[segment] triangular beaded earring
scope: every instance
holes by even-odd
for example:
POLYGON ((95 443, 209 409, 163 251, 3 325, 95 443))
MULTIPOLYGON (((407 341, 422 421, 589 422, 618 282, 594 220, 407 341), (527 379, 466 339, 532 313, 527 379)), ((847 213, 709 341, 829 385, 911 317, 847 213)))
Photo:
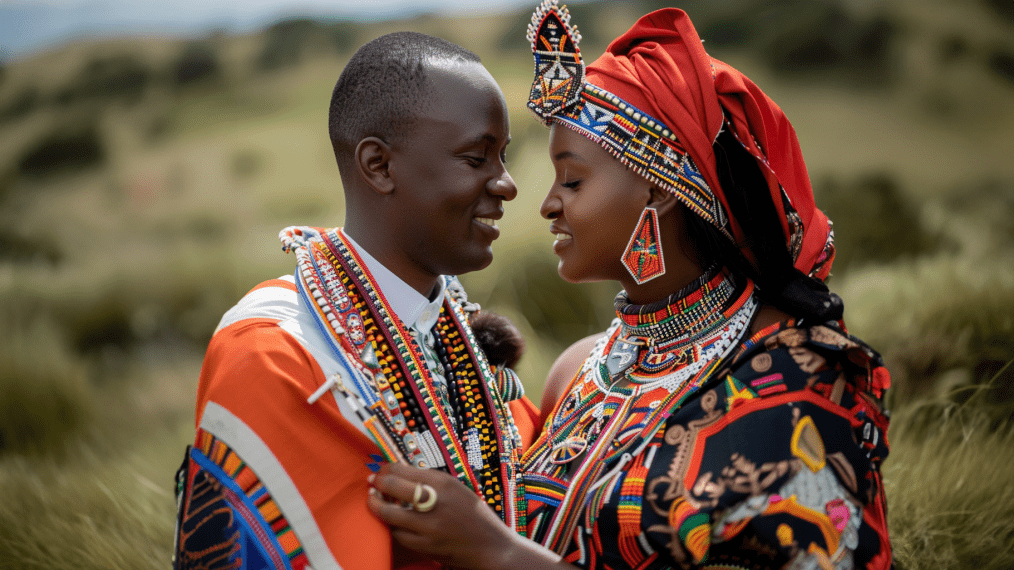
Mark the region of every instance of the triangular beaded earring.
POLYGON ((639 221, 623 254, 622 262, 638 285, 645 283, 664 274, 665 270, 657 212, 655 208, 647 207, 642 211, 639 221))

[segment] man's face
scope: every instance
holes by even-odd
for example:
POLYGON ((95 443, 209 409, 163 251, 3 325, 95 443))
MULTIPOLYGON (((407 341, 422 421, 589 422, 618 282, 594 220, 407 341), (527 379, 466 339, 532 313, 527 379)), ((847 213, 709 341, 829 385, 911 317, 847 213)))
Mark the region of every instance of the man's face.
POLYGON ((510 139, 509 119, 503 95, 493 79, 481 64, 470 62, 432 62, 427 65, 428 93, 411 131, 391 145, 390 174, 395 185, 393 195, 399 220, 388 230, 398 234, 398 242, 415 269, 433 275, 456 275, 485 268, 492 260, 491 244, 500 234, 495 222, 503 216, 502 202, 516 197, 517 189, 505 167, 506 148, 510 139))

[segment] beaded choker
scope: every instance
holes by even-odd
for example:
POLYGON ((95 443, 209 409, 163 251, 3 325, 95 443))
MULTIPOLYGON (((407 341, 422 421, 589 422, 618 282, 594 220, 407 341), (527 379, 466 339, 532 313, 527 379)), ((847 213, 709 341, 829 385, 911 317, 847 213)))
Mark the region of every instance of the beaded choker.
POLYGON ((723 320, 723 311, 736 291, 736 284, 731 275, 714 266, 680 291, 659 302, 646 305, 634 305, 629 302, 625 290, 619 293, 614 302, 615 309, 622 323, 622 334, 627 337, 645 339, 658 346, 668 346, 687 342, 704 334, 723 320))
POLYGON ((476 343, 462 308, 464 292, 452 277, 434 331, 435 349, 444 369, 451 406, 441 405, 438 390, 418 343, 396 315, 359 257, 338 230, 319 231, 309 227, 288 228, 280 234, 285 249, 297 255, 296 283, 338 359, 350 373, 332 376, 310 399, 311 404, 329 390, 352 409, 388 461, 406 461, 422 468, 444 468, 485 499, 509 526, 517 525, 515 497, 521 489, 516 483, 520 438, 509 411, 499 392, 497 380, 476 343))

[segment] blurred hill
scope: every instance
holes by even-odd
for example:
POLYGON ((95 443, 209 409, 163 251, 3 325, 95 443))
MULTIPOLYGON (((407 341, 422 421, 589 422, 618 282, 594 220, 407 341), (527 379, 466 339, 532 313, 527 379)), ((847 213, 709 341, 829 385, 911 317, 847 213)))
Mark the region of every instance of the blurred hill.
MULTIPOLYGON (((0 510, 0 568, 136 568, 165 563, 172 539, 171 470, 191 435, 194 390, 203 348, 223 312, 254 284, 292 270, 275 237, 287 224, 342 225, 344 216, 341 190, 325 126, 331 88, 355 47, 386 32, 409 29, 444 37, 476 51, 506 92, 513 128, 509 167, 519 187, 519 197, 508 206, 491 268, 463 278, 473 300, 513 318, 529 341, 519 372, 536 401, 548 366, 567 344, 608 325, 616 284, 568 285, 558 278, 547 223, 537 209, 552 179, 544 129, 525 109, 532 64, 524 36, 528 12, 465 18, 422 17, 372 23, 292 18, 251 34, 212 33, 201 37, 129 37, 72 43, 0 65, 0 321, 7 339, 0 350, 0 494, 19 498, 0 510), (53 547, 47 535, 79 537, 53 547)), ((839 255, 830 285, 844 297, 851 330, 883 352, 894 377, 898 456, 897 478, 907 477, 935 460, 920 441, 973 455, 941 476, 955 497, 988 505, 995 486, 1014 483, 1008 471, 986 461, 1010 446, 1004 426, 1014 401, 1014 224, 1014 21, 1010 2, 991 0, 743 0, 685 4, 711 54, 740 68, 778 102, 796 127, 820 205, 834 219, 839 255), (926 433, 962 433, 976 426, 983 453, 977 456, 948 436, 927 439, 926 433), (954 426, 972 406, 983 420, 954 426)), ((1000 567, 1014 565, 1011 554, 965 536, 1011 536, 1014 502, 974 521, 921 506, 900 486, 891 497, 901 565, 970 568, 983 548, 1000 567), (936 532, 934 547, 908 548, 936 532), (986 528, 984 520, 1009 523, 986 528)), ((590 1, 571 6, 591 59, 640 15, 664 3, 590 1)))

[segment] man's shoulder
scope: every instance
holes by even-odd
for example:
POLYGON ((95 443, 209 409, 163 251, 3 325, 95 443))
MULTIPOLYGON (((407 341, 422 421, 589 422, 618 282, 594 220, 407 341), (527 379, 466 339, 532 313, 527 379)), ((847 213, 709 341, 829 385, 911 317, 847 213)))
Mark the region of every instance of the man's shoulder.
POLYGON ((287 275, 260 283, 243 296, 234 306, 225 313, 216 329, 216 333, 225 328, 245 320, 254 319, 263 319, 272 320, 276 322, 297 317, 303 309, 300 302, 299 295, 293 276, 287 275))

